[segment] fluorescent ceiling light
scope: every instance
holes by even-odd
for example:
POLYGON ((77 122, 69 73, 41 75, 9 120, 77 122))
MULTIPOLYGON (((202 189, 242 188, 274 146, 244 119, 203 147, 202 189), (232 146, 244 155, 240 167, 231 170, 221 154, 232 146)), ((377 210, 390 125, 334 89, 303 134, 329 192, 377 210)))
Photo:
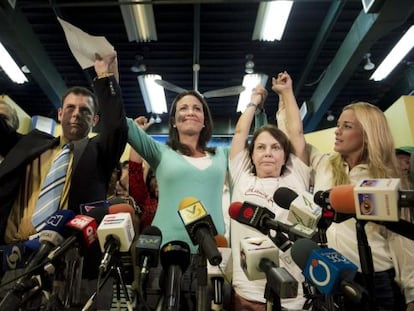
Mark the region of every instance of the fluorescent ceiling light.
POLYGON ((289 1, 279 0, 280 1, 261 2, 257 14, 255 27, 253 33, 252 40, 272 41, 277 40, 281 40, 285 29, 286 24, 290 14, 293 3, 293 1, 289 1))
POLYGON ((409 28, 409 29, 403 36, 383 61, 378 67, 377 69, 370 78, 371 80, 378 81, 382 80, 388 76, 391 72, 401 61, 410 51, 414 45, 414 25, 409 28))
MULTIPOLYGON (((152 4, 122 4, 124 2, 131 2, 124 0, 119 0, 120 4, 121 11, 123 18, 129 41, 146 42, 152 41, 156 41, 157 37, 154 14, 152 4)), ((148 3, 148 0, 144 1, 148 3)), ((139 0, 134 2, 140 2, 139 0)))
POLYGON ((26 77, 23 73, 10 55, 4 47, 0 41, 0 66, 9 77, 10 79, 16 83, 21 84, 28 81, 26 77))
POLYGON ((242 83, 245 88, 245 89, 241 94, 240 92, 239 99, 237 109, 237 111, 243 112, 250 101, 253 88, 254 88, 259 84, 265 86, 267 82, 268 76, 265 74, 259 74, 255 73, 257 74, 248 74, 244 75, 243 79, 243 83, 242 83))
POLYGON ((160 80, 163 78, 159 75, 151 74, 142 75, 138 76, 138 80, 145 105, 146 109, 148 113, 160 114, 168 112, 167 111, 166 98, 164 88, 155 82, 154 80, 160 80))

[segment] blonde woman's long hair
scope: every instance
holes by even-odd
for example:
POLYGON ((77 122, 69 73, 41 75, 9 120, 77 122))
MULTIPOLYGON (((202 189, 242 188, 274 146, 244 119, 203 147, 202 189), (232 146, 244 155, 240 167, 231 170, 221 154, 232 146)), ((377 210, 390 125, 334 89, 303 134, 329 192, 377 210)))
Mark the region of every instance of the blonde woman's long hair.
MULTIPOLYGON (((397 159, 395 155, 395 151, 394 141, 387 121, 383 112, 377 107, 369 103, 363 102, 358 102, 347 105, 342 110, 352 110, 354 113, 363 130, 363 141, 364 147, 360 159, 360 163, 367 163, 370 177, 373 178, 400 178, 401 174, 398 165, 397 159)), ((350 180, 343 168, 344 161, 341 153, 334 153, 330 160, 331 165, 333 169, 333 173, 334 185, 349 184, 350 180)))

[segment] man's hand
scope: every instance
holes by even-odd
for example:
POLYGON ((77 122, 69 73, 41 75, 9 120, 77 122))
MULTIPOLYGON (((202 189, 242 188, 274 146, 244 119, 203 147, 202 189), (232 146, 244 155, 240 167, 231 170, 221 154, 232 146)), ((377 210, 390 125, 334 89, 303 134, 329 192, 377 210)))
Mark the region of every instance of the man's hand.
POLYGON ((102 56, 97 53, 95 53, 95 62, 94 66, 96 73, 98 77, 103 73, 110 73, 114 74, 115 78, 119 83, 119 74, 118 70, 117 55, 115 51, 114 54, 102 57, 102 56))

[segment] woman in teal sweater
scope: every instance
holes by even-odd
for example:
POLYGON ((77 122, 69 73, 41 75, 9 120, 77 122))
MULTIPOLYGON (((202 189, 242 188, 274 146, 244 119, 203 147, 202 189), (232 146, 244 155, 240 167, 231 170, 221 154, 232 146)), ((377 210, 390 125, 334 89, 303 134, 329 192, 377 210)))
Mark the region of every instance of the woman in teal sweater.
POLYGON ((185 198, 191 197, 200 200, 207 212, 211 216, 219 235, 224 233, 224 221, 222 211, 222 191, 227 170, 228 154, 228 149, 221 147, 212 148, 206 146, 211 137, 213 124, 211 114, 207 104, 203 97, 196 91, 188 91, 178 95, 172 105, 170 114, 169 131, 169 138, 166 145, 156 141, 138 127, 132 119, 128 119, 129 133, 129 143, 149 164, 155 170, 159 191, 159 200, 157 210, 152 225, 158 227, 162 232, 163 244, 173 240, 185 241, 190 247, 192 253, 196 253, 196 248, 191 241, 178 212, 180 204, 185 198))

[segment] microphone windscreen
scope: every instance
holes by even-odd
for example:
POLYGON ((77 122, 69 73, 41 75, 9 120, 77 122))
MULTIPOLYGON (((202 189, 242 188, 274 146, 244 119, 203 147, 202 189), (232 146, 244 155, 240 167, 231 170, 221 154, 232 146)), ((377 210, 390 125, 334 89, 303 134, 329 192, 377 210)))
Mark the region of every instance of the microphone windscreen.
POLYGON ((75 213, 71 210, 58 210, 55 214, 51 215, 46 221, 46 224, 42 230, 49 230, 58 232, 62 232, 64 228, 65 224, 75 217, 75 213))
POLYGON ((273 196, 273 199, 276 204, 282 208, 289 210, 290 208, 291 203, 298 197, 298 194, 294 191, 288 188, 284 187, 279 187, 275 192, 273 196))
POLYGON ((148 226, 143 230, 141 234, 144 235, 158 236, 162 236, 162 234, 159 228, 155 226, 148 226))
POLYGON ((302 271, 304 270, 309 257, 310 257, 311 251, 314 249, 318 249, 319 247, 317 243, 309 239, 306 239, 302 238, 304 239, 299 239, 295 241, 291 248, 291 255, 294 262, 299 266, 302 271))
POLYGON ((329 197, 330 202, 333 209, 337 212, 348 214, 355 214, 354 188, 354 185, 340 185, 332 188, 329 197))
POLYGON ((230 205, 229 210, 229 214, 232 219, 236 219, 242 206, 242 203, 240 202, 232 202, 230 205))
POLYGON ((96 207, 87 212, 85 215, 89 216, 95 219, 98 225, 99 224, 100 224, 105 216, 109 214, 109 207, 96 207))
POLYGON ((160 253, 160 260, 162 265, 164 269, 171 265, 176 265, 180 266, 182 271, 185 271, 188 267, 190 263, 191 259, 191 254, 190 249, 187 243, 182 241, 176 240, 175 241, 171 241, 162 246, 160 253))
POLYGON ((179 210, 180 210, 193 204, 199 201, 197 198, 193 197, 188 197, 184 198, 180 203, 179 206, 179 210))
POLYGON ((109 214, 126 213, 130 213, 131 217, 131 219, 134 219, 135 215, 135 211, 133 207, 129 204, 123 203, 119 203, 121 204, 114 204, 110 206, 109 205, 108 212, 109 214))
POLYGON ((222 235, 216 235, 215 237, 216 245, 217 247, 226 248, 228 247, 228 243, 226 238, 222 235))

